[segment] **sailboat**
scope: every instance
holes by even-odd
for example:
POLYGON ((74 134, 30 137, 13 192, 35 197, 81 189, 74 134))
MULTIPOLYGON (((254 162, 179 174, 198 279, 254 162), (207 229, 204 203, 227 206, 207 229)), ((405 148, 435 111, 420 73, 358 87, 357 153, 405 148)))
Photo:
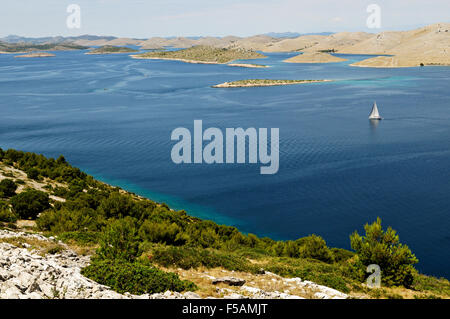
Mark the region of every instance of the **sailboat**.
POLYGON ((374 102, 374 104, 372 108, 372 110, 369 116, 369 119, 372 120, 380 120, 384 119, 379 115, 379 113, 376 102, 374 102))

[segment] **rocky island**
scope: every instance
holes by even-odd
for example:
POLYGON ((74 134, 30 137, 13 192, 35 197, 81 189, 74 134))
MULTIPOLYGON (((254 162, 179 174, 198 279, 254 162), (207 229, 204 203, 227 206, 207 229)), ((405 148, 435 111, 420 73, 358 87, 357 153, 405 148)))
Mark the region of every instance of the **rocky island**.
POLYGON ((246 80, 242 80, 227 82, 220 84, 212 86, 214 88, 227 88, 248 87, 255 87, 274 86, 291 85, 308 83, 329 82, 332 80, 285 80, 263 79, 250 79, 246 80))
POLYGON ((185 49, 174 51, 161 51, 149 52, 137 55, 132 55, 133 58, 140 59, 150 59, 171 60, 199 64, 227 64, 232 66, 249 67, 266 67, 254 64, 230 63, 236 60, 256 59, 265 58, 263 54, 251 50, 237 49, 216 48, 214 47, 200 45, 185 49))

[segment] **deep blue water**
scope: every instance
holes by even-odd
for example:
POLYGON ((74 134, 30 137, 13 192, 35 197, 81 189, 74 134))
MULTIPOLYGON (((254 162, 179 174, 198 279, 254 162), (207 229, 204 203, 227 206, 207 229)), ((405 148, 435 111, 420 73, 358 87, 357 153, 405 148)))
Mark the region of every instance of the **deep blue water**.
POLYGON ((362 56, 348 56, 349 62, 321 65, 286 64, 281 61, 295 54, 285 53, 269 54, 269 59, 252 61, 272 66, 266 69, 237 68, 220 65, 196 65, 173 61, 133 60, 125 54, 100 56, 86 55, 80 52, 57 52, 57 57, 45 59, 16 59, 11 55, 0 55, 0 147, 36 152, 51 156, 65 155, 70 162, 98 178, 186 211, 190 214, 237 226, 242 230, 279 239, 293 239, 313 233, 323 236, 331 246, 349 248, 349 235, 380 216, 385 224, 398 230, 401 241, 409 245, 420 260, 419 270, 428 274, 450 278, 450 169, 450 71, 447 67, 392 69, 373 69, 349 67, 349 63, 366 58, 362 56), (259 175, 259 165, 175 165, 171 160, 171 131, 178 126, 192 129, 194 119, 202 119, 204 127, 280 128, 280 169, 277 175, 259 175), (261 88, 215 89, 209 86, 223 82, 248 78, 301 79, 334 79, 336 82, 261 88), (377 103, 384 119, 376 127, 367 120, 374 99, 377 103))

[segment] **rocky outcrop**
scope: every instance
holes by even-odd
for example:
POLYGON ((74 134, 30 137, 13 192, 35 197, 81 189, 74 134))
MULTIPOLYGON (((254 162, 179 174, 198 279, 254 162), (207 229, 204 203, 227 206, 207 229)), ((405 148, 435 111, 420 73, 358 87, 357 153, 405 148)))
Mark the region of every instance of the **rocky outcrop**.
POLYGON ((233 277, 223 277, 221 278, 217 278, 212 280, 212 283, 215 284, 223 283, 232 286, 243 286, 246 282, 245 280, 233 277))

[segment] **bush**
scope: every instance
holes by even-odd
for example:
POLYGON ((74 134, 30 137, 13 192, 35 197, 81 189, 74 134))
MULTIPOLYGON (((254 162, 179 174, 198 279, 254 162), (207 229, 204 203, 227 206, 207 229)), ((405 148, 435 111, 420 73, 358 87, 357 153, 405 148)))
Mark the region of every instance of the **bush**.
POLYGON ((188 290, 192 291, 198 288, 192 282, 181 280, 176 273, 165 272, 140 261, 130 262, 122 260, 110 260, 94 259, 91 264, 80 271, 83 275, 99 283, 110 287, 114 290, 120 293, 128 292, 135 295, 158 293, 167 291, 167 290, 180 292, 188 290))
POLYGON ((330 249, 333 256, 333 258, 335 262, 343 262, 348 260, 354 256, 354 253, 345 249, 339 248, 332 248, 330 249))
POLYGON ((371 264, 376 264, 380 266, 381 270, 381 279, 384 284, 388 286, 397 285, 401 285, 405 287, 410 287, 413 282, 416 271, 412 265, 419 261, 411 251, 408 246, 404 245, 399 242, 399 237, 394 230, 390 227, 385 231, 383 231, 380 218, 377 218, 377 221, 370 225, 368 224, 364 225, 366 236, 360 236, 356 231, 350 236, 351 246, 356 252, 357 258, 356 266, 364 269, 371 264))
POLYGON ((12 197, 10 201, 14 212, 19 215, 20 218, 25 219, 34 219, 42 212, 50 207, 48 194, 44 192, 32 189, 30 189, 12 197))
POLYGON ((149 220, 145 220, 141 226, 139 232, 141 238, 150 242, 159 243, 163 243, 171 245, 177 244, 181 245, 185 243, 178 235, 181 231, 180 227, 174 223, 163 222, 161 223, 153 222, 149 220))
POLYGON ((36 221, 37 225, 40 230, 49 231, 56 233, 79 231, 99 231, 104 223, 101 217, 93 210, 88 208, 84 208, 77 210, 70 210, 64 207, 58 210, 49 210, 42 213, 36 221))
POLYGON ((29 179, 38 180, 39 176, 39 171, 35 168, 30 168, 26 170, 26 171, 27 176, 29 179))
POLYGON ((325 241, 322 237, 315 235, 310 235, 312 236, 305 237, 297 240, 298 245, 300 246, 299 251, 299 256, 302 258, 310 258, 315 259, 329 263, 333 261, 333 256, 330 250, 327 246, 325 241))
POLYGON ((107 218, 122 218, 126 216, 134 216, 136 213, 136 203, 132 200, 131 196, 126 195, 122 195, 118 193, 112 193, 109 198, 102 201, 99 208, 100 212, 107 218))
POLYGON ((135 219, 128 217, 121 219, 112 221, 103 232, 101 236, 99 249, 96 251, 100 259, 114 259, 127 261, 131 262, 140 256, 141 252, 139 248, 139 238, 137 232, 136 223, 135 219))
POLYGON ((15 182, 13 180, 7 179, 2 179, 4 180, 0 181, 0 197, 10 197, 15 195, 16 193, 17 186, 15 182))

